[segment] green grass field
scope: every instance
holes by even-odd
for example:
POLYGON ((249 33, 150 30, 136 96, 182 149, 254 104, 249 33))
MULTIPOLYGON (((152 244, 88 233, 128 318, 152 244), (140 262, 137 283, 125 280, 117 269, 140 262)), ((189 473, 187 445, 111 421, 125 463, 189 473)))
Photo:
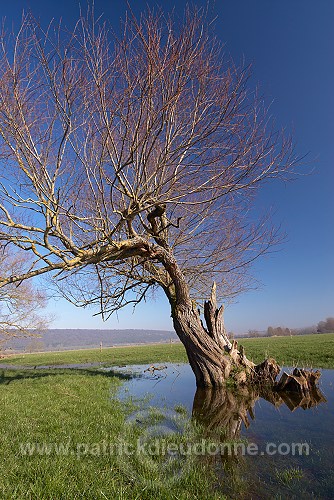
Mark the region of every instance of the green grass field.
MULTIPOLYGON (((136 449, 136 444, 143 431, 126 423, 126 416, 136 408, 126 406, 112 398, 122 381, 116 376, 92 370, 59 370, 19 371, 7 370, 2 372, 0 380, 0 400, 1 408, 0 431, 0 451, 2 468, 0 476, 0 499, 5 500, 28 500, 123 499, 170 499, 218 498, 212 491, 209 471, 194 462, 182 475, 182 479, 170 482, 161 472, 165 466, 166 456, 153 457, 121 451, 136 449), (120 448, 123 442, 128 448, 120 448)), ((186 441, 191 437, 189 432, 177 439, 186 441)))
MULTIPOLYGON (((1 363, 17 364, 26 366, 53 365, 76 363, 101 362, 113 365, 128 364, 140 364, 162 362, 187 362, 187 357, 182 344, 157 344, 155 345, 148 345, 106 348, 101 353, 99 349, 88 350, 70 351, 38 354, 39 353, 10 356, 1 360, 1 363)), ((247 356, 257 363, 269 356, 274 357, 280 364, 288 366, 297 366, 316 368, 334 368, 334 334, 319 334, 315 335, 248 339, 240 339, 240 343, 245 346, 247 356)))
POLYGON ((315 368, 334 368, 334 334, 315 334, 313 335, 282 337, 248 339, 242 339, 241 343, 245 346, 246 352, 256 363, 261 362, 264 358, 269 356, 273 357, 282 365, 315 368))
MULTIPOLYGON (((75 500, 168 499, 223 499, 213 475, 213 469, 195 457, 188 458, 181 474, 169 469, 174 466, 164 456, 130 455, 110 451, 110 445, 126 443, 134 446, 144 431, 138 426, 130 426, 126 421, 127 415, 137 409, 135 405, 126 405, 114 398, 118 387, 122 384, 122 378, 110 372, 102 372, 96 369, 45 369, 33 370, 23 368, 19 370, 1 369, 0 374, 0 400, 1 408, 0 431, 0 449, 2 468, 0 479, 0 498, 6 500, 75 500)), ((69 351, 60 353, 33 354, 10 357, 0 362, 27 366, 72 363, 99 362, 117 365, 121 364, 152 363, 168 361, 179 362, 186 361, 185 351, 180 344, 157 345, 104 349, 102 353, 98 350, 69 351)), ((276 357, 281 364, 334 368, 334 333, 302 337, 243 340, 248 355, 258 362, 268 355, 276 357)), ((200 430, 191 427, 176 439, 189 443, 200 430)))
POLYGON ((161 344, 105 348, 101 351, 96 349, 43 353, 36 353, 11 356, 0 361, 11 364, 17 364, 27 366, 55 365, 98 362, 107 363, 111 365, 140 364, 168 361, 173 362, 186 362, 187 360, 185 351, 182 344, 161 344))

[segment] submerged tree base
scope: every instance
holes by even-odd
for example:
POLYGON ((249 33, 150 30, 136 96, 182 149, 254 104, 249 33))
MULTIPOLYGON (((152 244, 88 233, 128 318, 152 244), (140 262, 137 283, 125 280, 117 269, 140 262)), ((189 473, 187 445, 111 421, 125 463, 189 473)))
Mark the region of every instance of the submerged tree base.
POLYGON ((292 374, 283 373, 279 381, 274 386, 275 390, 279 392, 290 392, 299 394, 304 397, 311 393, 316 392, 318 382, 321 375, 320 371, 305 370, 301 369, 295 368, 292 374))
POLYGON ((189 361, 195 375, 197 388, 207 388, 222 387, 230 381, 238 387, 255 385, 262 386, 277 392, 294 392, 304 397, 314 391, 321 373, 296 369, 290 375, 284 372, 279 381, 276 380, 282 369, 274 358, 268 358, 257 365, 247 358, 243 346, 238 346, 238 341, 229 339, 224 326, 223 317, 224 306, 217 307, 216 292, 216 286, 213 282, 210 299, 204 302, 204 324, 200 317, 200 312, 186 302, 181 306, 172 308, 175 330, 186 349, 189 361))
POLYGON ((194 399, 192 413, 195 420, 204 425, 207 435, 211 437, 220 436, 224 433, 224 439, 233 439, 240 438, 240 434, 242 423, 247 429, 250 425, 251 421, 255 419, 255 404, 258 399, 262 398, 269 402, 277 408, 286 405, 292 412, 298 408, 307 409, 328 401, 317 386, 312 387, 306 396, 296 391, 289 391, 283 388, 278 391, 276 386, 274 390, 270 387, 247 384, 243 386, 232 389, 227 387, 201 389, 197 389, 194 399))

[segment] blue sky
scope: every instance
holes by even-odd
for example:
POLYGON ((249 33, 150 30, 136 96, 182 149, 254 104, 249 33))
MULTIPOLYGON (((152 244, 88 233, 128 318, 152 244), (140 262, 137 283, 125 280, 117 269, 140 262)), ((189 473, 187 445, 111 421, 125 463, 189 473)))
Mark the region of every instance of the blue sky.
MULTIPOLYGON (((287 235, 287 241, 275 252, 255 264, 254 273, 262 284, 261 288, 244 294, 226 309, 226 326, 229 331, 242 332, 251 329, 266 329, 268 325, 296 327, 315 324, 328 316, 334 316, 334 228, 333 224, 334 208, 334 64, 333 52, 334 42, 334 2, 327 0, 316 2, 312 0, 222 0, 211 3, 211 10, 217 17, 216 32, 235 61, 253 64, 252 86, 258 85, 269 103, 278 128, 285 127, 293 133, 297 153, 301 155, 308 153, 306 170, 314 169, 312 175, 304 176, 291 183, 270 186, 261 194, 258 203, 262 208, 274 207, 276 224, 281 224, 287 235)), ((104 324, 99 318, 92 318, 92 310, 80 310, 62 301, 50 301, 49 311, 57 316, 52 326, 56 328, 129 328, 172 329, 168 305, 161 295, 155 301, 140 305, 134 314, 131 309, 120 312, 104 324)), ((77 17, 79 9, 77 0, 17 0, 0 6, 0 16, 17 25, 23 9, 31 8, 34 14, 46 23, 52 18, 62 18, 68 26, 77 17)), ((116 28, 126 10, 126 2, 122 0, 95 0, 95 11, 105 15, 116 28)), ((186 1, 157 2, 167 12, 176 5, 176 10, 182 12, 186 1)), ((156 5, 157 1, 132 1, 134 12, 140 12, 147 5, 156 5)), ((206 1, 197 1, 196 5, 206 5, 206 1)))

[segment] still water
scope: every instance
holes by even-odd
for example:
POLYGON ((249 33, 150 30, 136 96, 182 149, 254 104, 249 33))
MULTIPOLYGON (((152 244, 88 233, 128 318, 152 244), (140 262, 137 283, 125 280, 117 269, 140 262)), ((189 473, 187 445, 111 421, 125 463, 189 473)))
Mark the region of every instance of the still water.
MULTIPOLYGON (((254 499, 280 498, 327 499, 334 499, 334 370, 321 370, 320 389, 311 399, 306 400, 296 399, 287 394, 282 397, 275 393, 259 394, 252 390, 245 390, 237 392, 230 390, 210 391, 196 391, 195 378, 188 364, 161 364, 156 366, 157 370, 147 370, 147 366, 136 365, 116 368, 117 372, 128 375, 129 379, 125 381, 118 395, 119 399, 141 402, 141 414, 151 407, 159 407, 166 419, 162 429, 178 432, 173 426, 171 417, 174 409, 182 405, 187 418, 199 421, 203 426, 206 437, 230 443, 235 440, 242 444, 235 453, 227 452, 214 457, 211 461, 217 475, 217 490, 229 498, 254 499)), ((140 426, 141 416, 137 413, 134 417, 140 426)))

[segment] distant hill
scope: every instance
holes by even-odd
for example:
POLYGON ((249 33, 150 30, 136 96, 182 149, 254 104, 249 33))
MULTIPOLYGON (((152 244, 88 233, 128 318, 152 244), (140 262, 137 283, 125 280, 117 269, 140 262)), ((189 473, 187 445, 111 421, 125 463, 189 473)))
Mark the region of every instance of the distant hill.
POLYGON ((49 329, 42 333, 38 336, 21 338, 13 338, 7 341, 4 347, 5 351, 9 349, 18 352, 25 352, 48 351, 88 348, 99 348, 101 341, 104 348, 118 345, 139 344, 178 341, 177 335, 172 331, 150 330, 138 330, 134 329, 122 330, 66 329, 49 329))

